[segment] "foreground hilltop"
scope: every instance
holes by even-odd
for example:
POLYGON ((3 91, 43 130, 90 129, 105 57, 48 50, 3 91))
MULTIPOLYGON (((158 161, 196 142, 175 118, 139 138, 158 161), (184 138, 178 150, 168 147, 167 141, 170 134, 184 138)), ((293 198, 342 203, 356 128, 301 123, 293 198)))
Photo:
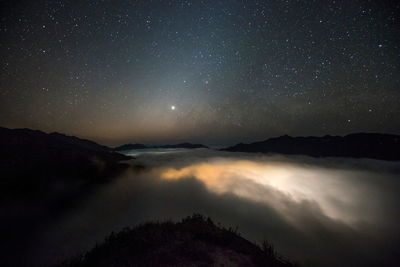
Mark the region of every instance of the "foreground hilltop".
POLYGON ((273 138, 264 141, 247 144, 240 143, 234 146, 222 149, 226 151, 243 152, 255 152, 268 153, 291 154, 299 154, 317 157, 342 157, 369 158, 385 160, 400 160, 400 136, 398 135, 369 133, 357 133, 344 136, 330 136, 316 137, 312 136, 308 137, 291 137, 286 135, 281 137, 273 138))
POLYGON ((119 233, 110 235, 105 242, 79 258, 63 264, 64 267, 103 266, 217 266, 295 266, 277 255, 273 247, 266 242, 260 247, 239 236, 235 230, 223 228, 214 224, 211 219, 207 219, 199 215, 194 215, 176 223, 171 222, 155 223, 148 223, 132 229, 126 229, 119 233))

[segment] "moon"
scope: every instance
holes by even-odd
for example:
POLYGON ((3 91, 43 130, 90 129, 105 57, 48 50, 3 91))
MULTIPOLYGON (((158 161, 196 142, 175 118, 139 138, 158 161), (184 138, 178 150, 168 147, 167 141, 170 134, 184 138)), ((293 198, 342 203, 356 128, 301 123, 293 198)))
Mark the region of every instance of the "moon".
POLYGON ((171 110, 175 110, 176 108, 173 104, 171 107, 171 110))

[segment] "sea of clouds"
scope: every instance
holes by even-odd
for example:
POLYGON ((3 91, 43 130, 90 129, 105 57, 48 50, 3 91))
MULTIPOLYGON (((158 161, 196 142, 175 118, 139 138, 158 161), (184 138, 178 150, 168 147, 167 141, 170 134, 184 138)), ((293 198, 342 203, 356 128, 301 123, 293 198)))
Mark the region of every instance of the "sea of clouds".
POLYGON ((111 183, 99 187, 76 208, 65 214, 62 219, 55 223, 41 236, 37 246, 32 252, 33 258, 42 255, 32 260, 43 264, 54 263, 90 249, 112 231, 117 231, 127 226, 134 226, 149 220, 178 220, 194 213, 202 214, 225 226, 237 227, 242 236, 254 242, 260 242, 264 239, 269 240, 283 256, 307 266, 395 266, 399 263, 400 235, 399 221, 400 189, 400 163, 365 159, 326 158, 322 159, 298 156, 285 156, 222 152, 203 149, 199 150, 171 150, 141 153, 134 151, 136 158, 129 162, 132 166, 141 165, 146 168, 130 168, 111 183))

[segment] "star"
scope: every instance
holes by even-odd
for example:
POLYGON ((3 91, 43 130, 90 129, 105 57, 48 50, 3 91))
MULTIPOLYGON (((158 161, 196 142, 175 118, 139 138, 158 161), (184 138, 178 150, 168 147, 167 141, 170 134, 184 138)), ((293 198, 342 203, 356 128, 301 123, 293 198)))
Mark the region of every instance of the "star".
POLYGON ((391 132, 400 133, 400 128, 388 114, 396 114, 400 97, 399 62, 394 59, 398 55, 397 24, 399 5, 393 1, 381 8, 374 8, 374 1, 323 1, 318 4, 311 1, 277 1, 273 6, 266 1, 233 1, 237 4, 228 5, 226 1, 119 1, 97 5, 89 1, 69 1, 68 8, 63 7, 62 1, 43 0, 39 3, 49 3, 49 8, 39 8, 37 1, 18 1, 24 8, 14 4, 5 4, 0 32, 4 57, 0 68, 0 107, 5 110, 0 117, 0 126, 25 127, 33 124, 40 130, 66 132, 84 136, 98 136, 99 140, 106 139, 116 143, 121 142, 120 137, 141 138, 149 132, 156 143, 167 136, 162 130, 165 124, 171 125, 171 132, 189 141, 193 138, 202 138, 216 143, 242 141, 243 136, 250 140, 288 134, 295 136, 304 134, 315 135, 346 133, 353 131, 391 132), (111 120, 115 126, 111 139, 103 131, 97 135, 97 129, 107 128, 111 120), (324 130, 318 127, 314 120, 326 122, 324 130), (115 122, 115 114, 135 114, 122 117, 115 122), (318 14, 321 5, 330 12, 318 14), (324 31, 334 26, 343 31, 324 31), (337 108, 348 102, 352 108, 337 108), (232 131, 240 122, 242 131, 232 131), (49 102, 54 103, 44 111, 43 106, 49 102), (183 123, 175 124, 178 114, 183 123), (292 124, 292 115, 296 114, 296 123, 292 124), (143 130, 139 131, 132 125, 140 125, 143 130), (154 116, 163 113, 170 116, 154 116), (212 131, 219 126, 220 132, 212 131), (305 38, 296 38, 299 33, 305 38))

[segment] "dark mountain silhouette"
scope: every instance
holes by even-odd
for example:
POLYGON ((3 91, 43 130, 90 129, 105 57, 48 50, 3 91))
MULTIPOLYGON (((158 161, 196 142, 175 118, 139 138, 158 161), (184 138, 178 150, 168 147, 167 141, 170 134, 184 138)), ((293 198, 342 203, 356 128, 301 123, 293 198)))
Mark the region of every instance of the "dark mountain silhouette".
POLYGON ((176 223, 171 222, 155 223, 148 223, 132 229, 128 228, 117 234, 112 233, 103 244, 97 246, 83 256, 61 265, 70 267, 103 266, 250 266, 295 266, 277 255, 272 245, 265 241, 260 247, 243 238, 232 228, 227 229, 214 224, 210 218, 205 218, 200 215, 194 215, 176 223))
POLYGON ((156 148, 185 148, 189 149, 202 148, 208 148, 207 146, 200 144, 182 143, 178 143, 180 144, 164 145, 154 147, 156 148))
POLYGON ((101 151, 105 152, 112 151, 112 149, 106 146, 100 145, 92 141, 84 139, 81 139, 77 137, 73 136, 69 136, 60 133, 54 132, 55 133, 50 133, 50 136, 55 139, 67 143, 80 146, 81 148, 85 148, 94 151, 101 151))
POLYGON ((200 144, 183 143, 179 143, 180 144, 155 145, 133 144, 127 144, 114 148, 115 151, 120 151, 136 149, 155 149, 162 148, 166 149, 173 148, 184 148, 189 149, 204 148, 208 148, 207 146, 200 144))
POLYGON ((114 148, 115 151, 123 151, 137 149, 143 149, 150 148, 143 144, 124 144, 126 145, 122 145, 114 148))
POLYGON ((46 224, 62 215, 65 211, 79 204, 81 199, 86 196, 91 189, 98 185, 107 181, 124 169, 127 165, 118 162, 132 158, 113 152, 108 148, 91 141, 56 133, 49 134, 39 131, 27 129, 9 129, 0 127, 0 214, 2 226, 0 233, 1 237, 0 244, 0 266, 30 266, 24 260, 23 254, 27 247, 35 245, 30 243, 32 236, 46 228, 46 224))
POLYGON ((47 134, 43 132, 27 129, 14 129, 0 128, 0 167, 3 177, 1 181, 2 186, 0 199, 9 196, 16 197, 21 196, 25 197, 38 196, 42 193, 46 194, 50 188, 56 184, 84 183, 102 179, 109 174, 121 168, 119 161, 130 159, 130 157, 117 153, 113 152, 107 147, 103 146, 91 141, 56 133, 47 134))
POLYGON ((278 154, 299 154, 317 157, 342 157, 369 158, 387 160, 400 160, 400 135, 369 133, 356 133, 343 136, 330 136, 316 137, 312 136, 308 137, 297 137, 283 136, 249 144, 245 144, 241 143, 234 146, 222 149, 226 151, 243 152, 280 153, 278 154))

